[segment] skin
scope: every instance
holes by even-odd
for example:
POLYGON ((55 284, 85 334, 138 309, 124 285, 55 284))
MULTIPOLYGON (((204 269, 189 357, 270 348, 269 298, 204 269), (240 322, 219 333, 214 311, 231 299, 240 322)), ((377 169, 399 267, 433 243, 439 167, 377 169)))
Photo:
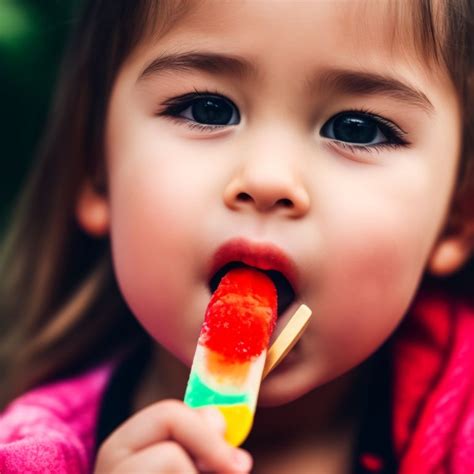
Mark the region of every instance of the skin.
MULTIPOLYGON (((340 407, 350 397, 362 375, 358 368, 393 332, 405 314, 425 270, 442 276, 459 268, 470 253, 470 233, 464 228, 448 237, 443 234, 453 193, 460 151, 461 113, 454 88, 445 74, 422 63, 408 47, 398 49, 389 38, 391 24, 384 14, 384 2, 248 2, 202 2, 159 40, 144 42, 127 60, 116 79, 109 106, 105 140, 109 193, 105 197, 85 183, 77 205, 77 218, 85 230, 98 237, 110 233, 116 274, 121 291, 138 320, 165 351, 151 367, 137 395, 137 409, 161 398, 181 398, 209 296, 207 266, 218 246, 233 237, 275 244, 295 261, 299 276, 298 299, 278 321, 275 337, 301 302, 311 307, 316 315, 286 363, 262 383, 259 402, 270 415, 257 418, 254 429, 255 440, 297 432, 317 440, 323 448, 307 460, 303 452, 292 450, 292 466, 297 458, 315 466, 324 466, 324 472, 346 472, 357 418, 357 407, 341 418, 340 407), (322 126, 339 112, 364 108, 405 130, 408 146, 349 149, 333 138, 321 136, 322 126), (239 77, 192 71, 168 72, 137 80, 149 62, 171 48, 203 50, 238 55, 256 63, 260 76, 239 77), (314 74, 317 82, 332 67, 394 76, 422 91, 432 104, 431 110, 385 94, 343 93, 314 85, 310 90, 303 78, 314 74), (186 126, 189 110, 179 123, 159 114, 169 99, 194 90, 217 90, 236 105, 241 121, 215 131, 199 131, 186 126), (353 18, 369 5, 371 9, 362 29, 353 18)), ((230 449, 221 438, 222 427, 215 414, 198 416, 179 402, 164 402, 147 407, 125 423, 101 449, 97 470, 107 472, 147 466, 157 472, 171 468, 192 470, 196 461, 219 472, 250 469, 247 453, 230 449), (191 436, 199 425, 216 442, 214 455, 205 449, 207 435, 191 436), (146 432, 149 416, 155 417, 159 430, 146 432), (141 432, 143 444, 132 441, 141 432), (170 410, 175 416, 162 415, 170 410)), ((251 453, 270 469, 269 461, 255 443, 251 453)))

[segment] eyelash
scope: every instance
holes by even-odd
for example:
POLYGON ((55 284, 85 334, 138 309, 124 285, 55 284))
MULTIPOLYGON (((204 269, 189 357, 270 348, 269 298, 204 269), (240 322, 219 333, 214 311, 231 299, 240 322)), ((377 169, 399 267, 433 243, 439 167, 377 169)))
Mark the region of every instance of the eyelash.
MULTIPOLYGON (((358 114, 373 119, 387 140, 387 142, 385 142, 369 145, 353 144, 335 139, 327 138, 334 144, 355 154, 360 152, 367 153, 380 152, 388 148, 395 149, 402 147, 410 147, 411 143, 406 138, 407 132, 402 129, 398 126, 373 111, 366 108, 355 108, 340 112, 336 115, 332 116, 330 120, 334 120, 339 116, 349 114, 358 114)), ((327 120, 323 126, 323 128, 325 125, 328 121, 327 120)))
MULTIPOLYGON (((367 153, 377 152, 389 148, 395 149, 401 147, 408 147, 412 144, 405 139, 407 133, 399 127, 390 121, 368 109, 360 108, 355 108, 342 111, 331 117, 330 121, 344 114, 360 114, 369 117, 375 121, 388 141, 370 145, 360 145, 329 138, 334 144, 353 153, 358 153, 362 152, 367 153)), ((156 114, 159 116, 164 116, 176 123, 180 125, 184 125, 192 130, 196 130, 203 133, 207 132, 211 132, 228 127, 230 125, 211 125, 198 123, 177 115, 191 106, 194 100, 201 98, 212 96, 223 99, 230 103, 237 110, 238 110, 234 103, 226 98, 224 94, 216 90, 198 90, 194 88, 194 92, 189 93, 169 99, 162 104, 168 107, 156 114)), ((328 121, 326 121, 322 128, 323 128, 328 121)))
POLYGON ((198 90, 194 88, 194 92, 188 93, 181 96, 175 97, 167 100, 162 104, 168 106, 162 111, 156 114, 159 116, 164 116, 176 123, 180 125, 184 125, 192 130, 197 130, 201 132, 210 132, 230 126, 228 125, 209 125, 193 122, 187 118, 176 116, 181 112, 191 106, 194 100, 201 98, 212 96, 222 98, 229 102, 237 111, 237 108, 233 102, 226 98, 224 94, 216 90, 212 91, 206 89, 202 90, 198 90))

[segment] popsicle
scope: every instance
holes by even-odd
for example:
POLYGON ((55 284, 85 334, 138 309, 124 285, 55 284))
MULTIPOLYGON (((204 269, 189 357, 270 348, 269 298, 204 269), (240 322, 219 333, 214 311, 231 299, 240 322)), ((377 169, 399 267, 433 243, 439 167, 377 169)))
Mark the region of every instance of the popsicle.
POLYGON ((226 430, 225 437, 230 444, 237 446, 244 441, 251 429, 269 341, 276 322, 277 310, 277 291, 271 279, 264 273, 252 268, 245 267, 231 270, 224 276, 209 302, 200 334, 185 395, 184 402, 191 407, 216 406, 222 413, 226 421, 226 430))

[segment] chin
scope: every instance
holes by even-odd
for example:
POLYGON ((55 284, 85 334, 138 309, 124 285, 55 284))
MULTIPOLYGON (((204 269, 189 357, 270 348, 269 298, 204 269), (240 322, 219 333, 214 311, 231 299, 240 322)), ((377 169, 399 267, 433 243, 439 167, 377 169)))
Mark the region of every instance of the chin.
POLYGON ((271 391, 263 389, 260 392, 257 405, 260 407, 273 407, 282 406, 292 402, 303 396, 307 392, 291 391, 287 390, 287 389, 279 391, 277 390, 271 390, 271 391))
POLYGON ((279 367, 265 379, 261 386, 258 401, 258 405, 264 407, 281 406, 292 402, 305 395, 320 385, 314 377, 314 374, 310 373, 302 367, 296 368, 295 367, 285 370, 285 367, 279 367))

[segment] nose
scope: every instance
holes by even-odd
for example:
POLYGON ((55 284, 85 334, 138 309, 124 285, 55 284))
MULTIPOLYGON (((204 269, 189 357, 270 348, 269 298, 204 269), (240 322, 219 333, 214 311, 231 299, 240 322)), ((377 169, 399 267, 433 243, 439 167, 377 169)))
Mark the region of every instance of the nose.
POLYGON ((262 213, 277 212, 286 216, 295 218, 304 216, 310 208, 310 198, 303 175, 304 159, 301 148, 297 148, 291 140, 275 140, 275 134, 271 137, 267 137, 265 145, 244 146, 245 150, 253 150, 239 161, 239 165, 227 185, 224 192, 224 201, 227 207, 234 210, 254 210, 262 213))

